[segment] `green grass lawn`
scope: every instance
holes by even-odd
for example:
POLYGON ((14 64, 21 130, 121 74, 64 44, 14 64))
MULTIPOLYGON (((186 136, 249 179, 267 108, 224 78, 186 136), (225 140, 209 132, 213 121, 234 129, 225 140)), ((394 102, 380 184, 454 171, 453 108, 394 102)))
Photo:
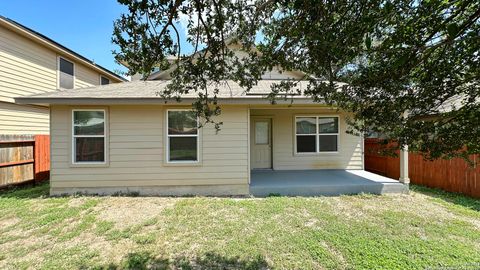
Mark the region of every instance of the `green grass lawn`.
POLYGON ((70 197, 48 198, 48 185, 0 192, 0 269, 169 269, 413 269, 436 268, 447 266, 468 269, 480 269, 480 201, 452 194, 417 187, 408 195, 375 196, 371 195, 307 198, 272 197, 264 199, 212 198, 98 197, 70 197))

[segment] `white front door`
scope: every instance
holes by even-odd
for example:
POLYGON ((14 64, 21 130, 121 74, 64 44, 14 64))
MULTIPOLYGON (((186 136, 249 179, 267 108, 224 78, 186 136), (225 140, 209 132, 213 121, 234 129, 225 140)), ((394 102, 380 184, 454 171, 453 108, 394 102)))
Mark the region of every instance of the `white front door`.
POLYGON ((252 123, 251 130, 251 169, 272 169, 272 152, 271 119, 267 118, 253 118, 251 122, 252 123))

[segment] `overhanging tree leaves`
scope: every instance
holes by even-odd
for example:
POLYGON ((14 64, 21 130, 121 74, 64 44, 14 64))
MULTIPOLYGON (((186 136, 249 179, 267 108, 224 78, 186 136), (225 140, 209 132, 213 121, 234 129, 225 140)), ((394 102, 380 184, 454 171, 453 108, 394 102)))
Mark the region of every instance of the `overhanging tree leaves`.
MULTIPOLYGON (((115 57, 130 66, 130 73, 142 73, 146 76, 156 67, 165 70, 172 67, 172 81, 163 95, 167 98, 178 98, 185 93, 196 92, 199 96, 193 107, 206 122, 214 122, 220 111, 216 97, 218 86, 231 80, 237 82, 248 91, 260 78, 262 73, 276 67, 285 70, 299 70, 307 74, 308 87, 305 93, 318 102, 324 102, 352 112, 348 132, 361 133, 372 131, 382 133, 388 139, 398 140, 400 146, 409 145, 410 149, 422 151, 428 158, 463 156, 480 152, 480 85, 480 2, 467 0, 449 1, 365 1, 301 1, 243 0, 233 1, 211 0, 166 1, 154 0, 133 1, 119 0, 129 10, 116 21, 113 40, 120 48, 115 57), (187 21, 188 36, 183 43, 178 29, 180 20, 187 21), (233 41, 247 53, 240 56, 226 46, 233 41), (186 42, 194 48, 193 53, 186 55, 182 45, 186 42), (170 56, 175 56, 175 62, 168 61, 170 56)), ((292 80, 272 87, 271 99, 289 97, 297 82, 292 80)))

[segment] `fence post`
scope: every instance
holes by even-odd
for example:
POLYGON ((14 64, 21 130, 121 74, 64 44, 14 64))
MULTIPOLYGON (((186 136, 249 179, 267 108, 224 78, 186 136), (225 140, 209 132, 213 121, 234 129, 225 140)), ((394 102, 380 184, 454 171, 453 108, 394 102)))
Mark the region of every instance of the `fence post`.
POLYGON ((34 136, 34 140, 32 145, 33 159, 33 184, 36 185, 37 183, 37 174, 38 168, 37 170, 38 165, 38 161, 37 146, 37 138, 38 137, 34 136))

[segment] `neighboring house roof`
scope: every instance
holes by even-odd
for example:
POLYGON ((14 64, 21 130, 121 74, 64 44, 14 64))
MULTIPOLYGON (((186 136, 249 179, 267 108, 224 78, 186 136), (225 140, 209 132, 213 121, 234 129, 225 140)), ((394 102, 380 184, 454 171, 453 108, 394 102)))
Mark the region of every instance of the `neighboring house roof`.
POLYGON ((0 15, 0 25, 4 26, 12 31, 16 32, 31 39, 57 51, 69 56, 85 65, 90 67, 102 73, 110 76, 124 82, 127 80, 121 76, 97 64, 92 61, 68 48, 41 34, 13 20, 0 15))
MULTIPOLYGON (((16 103, 31 104, 99 104, 104 103, 115 104, 156 103, 164 103, 167 101, 161 97, 162 93, 171 81, 138 81, 76 89, 44 93, 36 95, 16 98, 16 103)), ((265 96, 270 93, 272 84, 278 83, 280 80, 259 80, 257 84, 248 92, 234 81, 228 81, 217 86, 219 92, 216 97, 223 103, 236 103, 247 104, 254 103, 258 104, 269 103, 265 96)), ((286 101, 279 100, 278 103, 282 103, 289 104, 292 100, 296 103, 307 104, 318 104, 313 101, 311 97, 302 95, 308 84, 308 81, 300 81, 296 87, 302 94, 289 96, 286 101)), ((181 96, 184 102, 190 102, 198 97, 198 93, 192 92, 181 96)), ((209 95, 213 95, 214 85, 209 88, 209 95)), ((174 99, 171 103, 177 103, 174 99)))
MULTIPOLYGON (((440 113, 447 113, 458 109, 463 107, 468 101, 466 97, 467 96, 458 95, 456 95, 448 99, 439 106, 438 109, 440 113)), ((479 104, 480 102, 480 97, 474 101, 474 104, 479 104)))
MULTIPOLYGON (((148 76, 148 80, 167 80, 171 79, 171 78, 170 74, 174 71, 176 64, 172 64, 170 68, 166 70, 159 70, 154 72, 150 75, 148 76)), ((293 79, 298 79, 307 77, 306 73, 299 71, 291 71, 283 70, 282 73, 285 76, 291 75, 290 77, 293 79)), ((271 79, 267 76, 272 73, 268 71, 263 74, 262 79, 271 79)), ((278 79, 276 80, 280 80, 282 79, 278 79)))
MULTIPOLYGON (((174 71, 177 66, 175 62, 178 58, 175 56, 171 56, 166 59, 171 63, 169 68, 165 70, 158 70, 150 74, 147 79, 150 80, 166 80, 171 79, 170 74, 174 71)), ((225 42, 228 48, 235 52, 239 57, 241 53, 246 53, 242 47, 235 40, 233 36, 226 38, 225 42)), ((283 70, 282 72, 286 75, 292 75, 292 78, 298 79, 303 78, 310 77, 309 75, 301 71, 297 70, 283 70)), ((197 58, 205 49, 202 49, 194 54, 189 57, 197 58)), ((256 47, 252 47, 250 50, 253 52, 260 54, 260 53, 256 47)), ((263 75, 267 75, 269 73, 268 71, 263 75)), ((128 68, 128 65, 124 64, 127 68, 128 68)), ((263 79, 269 79, 268 77, 263 79)))

